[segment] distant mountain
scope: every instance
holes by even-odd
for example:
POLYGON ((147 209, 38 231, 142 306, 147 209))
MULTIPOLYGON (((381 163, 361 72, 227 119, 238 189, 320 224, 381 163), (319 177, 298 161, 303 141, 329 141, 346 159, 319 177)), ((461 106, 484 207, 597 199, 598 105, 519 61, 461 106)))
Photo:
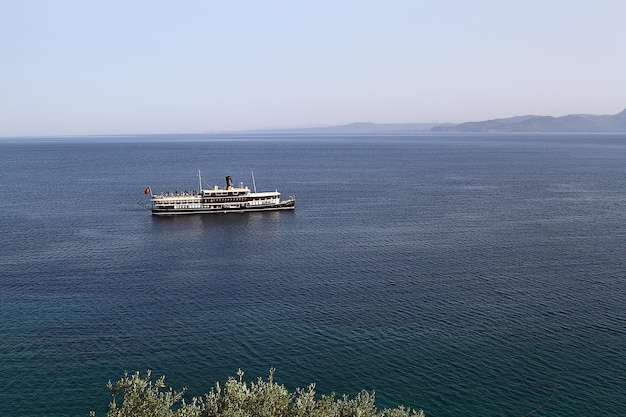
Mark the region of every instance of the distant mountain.
POLYGON ((622 132, 626 132, 626 109, 615 115, 589 115, 583 114, 558 117, 532 115, 490 120, 478 122, 468 122, 455 125, 447 125, 435 126, 430 130, 434 132, 567 132, 574 133, 578 132, 582 133, 601 132, 607 133, 622 132))
POLYGON ((246 133, 267 133, 300 134, 361 134, 408 133, 429 132, 435 127, 446 127, 446 124, 430 123, 414 123, 380 124, 365 122, 358 122, 345 125, 320 127, 301 128, 276 129, 253 131, 246 131, 246 133))
POLYGON ((520 116, 476 122, 467 122, 459 124, 423 123, 402 123, 380 124, 368 122, 360 122, 343 125, 318 127, 271 129, 241 131, 236 133, 285 134, 402 134, 440 132, 554 132, 584 133, 589 132, 607 133, 626 132, 626 109, 615 115, 600 115, 576 114, 559 117, 532 115, 520 116))

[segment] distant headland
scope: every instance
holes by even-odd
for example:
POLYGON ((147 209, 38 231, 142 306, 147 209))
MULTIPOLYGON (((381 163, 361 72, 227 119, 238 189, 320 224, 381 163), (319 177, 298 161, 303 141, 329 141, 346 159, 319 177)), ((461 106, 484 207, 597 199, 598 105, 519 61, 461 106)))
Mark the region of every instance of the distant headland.
POLYGON ((531 115, 456 124, 450 123, 404 123, 382 124, 362 122, 336 126, 248 131, 252 133, 280 133, 303 134, 401 134, 439 132, 483 132, 508 133, 626 133, 626 109, 615 115, 604 115, 574 114, 558 117, 531 115))
POLYGON ((560 117, 530 115, 476 122, 468 122, 455 125, 434 126, 430 131, 439 132, 547 132, 592 133, 611 133, 626 132, 626 109, 615 115, 603 115, 573 114, 560 117))

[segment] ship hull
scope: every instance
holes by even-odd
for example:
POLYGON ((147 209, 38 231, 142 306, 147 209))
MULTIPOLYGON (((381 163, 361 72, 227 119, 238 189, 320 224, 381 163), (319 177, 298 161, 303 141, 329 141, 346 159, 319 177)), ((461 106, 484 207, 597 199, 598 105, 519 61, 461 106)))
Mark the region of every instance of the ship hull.
POLYGON ((286 200, 288 201, 283 201, 279 204, 268 206, 247 207, 213 208, 183 208, 153 207, 151 211, 153 215, 161 216, 182 215, 205 214, 218 214, 233 213, 256 212, 268 211, 289 210, 295 210, 295 200, 286 200))

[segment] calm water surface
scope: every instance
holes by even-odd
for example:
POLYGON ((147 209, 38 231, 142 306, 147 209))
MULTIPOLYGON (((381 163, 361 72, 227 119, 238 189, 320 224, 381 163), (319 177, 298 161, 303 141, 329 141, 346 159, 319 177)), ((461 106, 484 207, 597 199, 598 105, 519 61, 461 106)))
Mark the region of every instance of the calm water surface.
POLYGON ((291 389, 316 382, 319 393, 356 394, 360 389, 376 390, 378 406, 423 408, 429 417, 478 416, 521 416, 543 403, 558 383, 554 399, 535 416, 626 416, 626 135, 583 135, 431 136, 374 137, 270 137, 226 136, 75 138, 0 140, 0 373, 3 379, 0 416, 87 416, 91 409, 104 416, 109 398, 104 384, 128 372, 151 370, 176 388, 188 386, 190 396, 201 395, 242 368, 250 381, 276 367, 276 379, 291 389), (137 202, 148 202, 141 192, 149 184, 154 192, 195 189, 197 169, 202 169, 205 185, 223 184, 225 174, 250 186, 252 170, 259 190, 275 190, 298 197, 296 212, 259 213, 157 218, 137 202))

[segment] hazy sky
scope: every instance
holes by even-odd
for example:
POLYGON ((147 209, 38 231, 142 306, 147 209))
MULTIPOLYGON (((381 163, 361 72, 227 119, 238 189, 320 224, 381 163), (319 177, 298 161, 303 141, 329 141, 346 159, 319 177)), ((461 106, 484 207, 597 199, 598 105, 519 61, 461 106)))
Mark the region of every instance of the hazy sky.
POLYGON ((626 1, 622 0, 349 0, 231 1, 189 0, 0 0, 0 136, 138 133, 177 133, 344 124, 359 121, 382 123, 421 122, 459 122, 529 114, 558 116, 573 113, 614 114, 626 108, 626 1))

